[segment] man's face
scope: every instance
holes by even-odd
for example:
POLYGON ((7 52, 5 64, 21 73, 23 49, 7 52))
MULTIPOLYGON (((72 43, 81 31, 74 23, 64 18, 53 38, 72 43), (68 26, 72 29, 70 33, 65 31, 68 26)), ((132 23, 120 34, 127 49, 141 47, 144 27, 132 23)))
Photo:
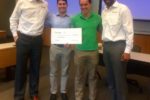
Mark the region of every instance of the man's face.
POLYGON ((90 13, 91 9, 91 5, 88 0, 80 0, 80 5, 81 13, 84 15, 88 15, 86 14, 90 13))
POLYGON ((58 9, 59 13, 66 13, 67 9, 67 5, 68 6, 66 2, 62 0, 59 0, 57 4, 58 9))
POLYGON ((110 7, 112 5, 114 5, 112 4, 116 1, 114 0, 104 0, 105 3, 107 7, 110 7))

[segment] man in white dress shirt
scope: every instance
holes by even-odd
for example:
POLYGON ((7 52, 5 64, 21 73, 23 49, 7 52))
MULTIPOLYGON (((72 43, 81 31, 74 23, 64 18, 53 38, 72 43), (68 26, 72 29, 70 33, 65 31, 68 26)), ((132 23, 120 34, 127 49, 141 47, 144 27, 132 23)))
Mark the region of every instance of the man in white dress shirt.
POLYGON ((112 95, 112 100, 127 100, 127 93, 126 74, 126 63, 130 58, 130 54, 133 44, 133 34, 134 36, 133 27, 133 21, 131 13, 127 6, 118 2, 115 0, 104 0, 105 5, 106 3, 106 8, 103 10, 102 15, 102 22, 103 26, 102 39, 104 43, 104 47, 103 51, 104 57, 104 62, 108 72, 108 76, 107 78, 109 87, 111 91, 112 95))
POLYGON ((31 100, 38 100, 38 94, 39 74, 39 70, 41 58, 42 44, 42 39, 41 35, 43 31, 44 24, 45 18, 47 14, 48 10, 48 5, 46 1, 42 0, 18 0, 18 1, 12 14, 10 18, 10 28, 12 32, 14 39, 15 43, 16 41, 17 60, 16 64, 15 81, 15 91, 14 96, 15 100, 24 100, 25 88, 26 84, 27 72, 26 73, 27 67, 27 63, 29 59, 30 64, 29 69, 29 91, 31 98, 31 100))

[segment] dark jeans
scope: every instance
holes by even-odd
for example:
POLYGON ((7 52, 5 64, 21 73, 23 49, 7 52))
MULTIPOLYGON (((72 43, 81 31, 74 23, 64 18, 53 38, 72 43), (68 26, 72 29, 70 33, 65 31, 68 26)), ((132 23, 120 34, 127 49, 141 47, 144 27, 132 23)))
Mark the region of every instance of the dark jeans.
POLYGON ((19 98, 24 98, 26 84, 27 74, 27 65, 28 61, 30 62, 29 71, 29 92, 31 96, 39 94, 38 93, 39 76, 39 71, 41 58, 42 44, 42 37, 40 36, 36 36, 34 37, 25 35, 21 33, 19 33, 19 37, 16 43, 17 59, 16 65, 15 80, 15 96, 16 100, 24 100, 22 99, 16 99, 19 98))
POLYGON ((121 62, 121 57, 124 52, 125 48, 125 41, 119 41, 115 42, 104 42, 104 48, 103 55, 104 55, 103 57, 105 65, 107 69, 107 79, 110 91, 112 95, 112 100, 127 100, 127 91, 126 74, 126 63, 122 61, 121 62))

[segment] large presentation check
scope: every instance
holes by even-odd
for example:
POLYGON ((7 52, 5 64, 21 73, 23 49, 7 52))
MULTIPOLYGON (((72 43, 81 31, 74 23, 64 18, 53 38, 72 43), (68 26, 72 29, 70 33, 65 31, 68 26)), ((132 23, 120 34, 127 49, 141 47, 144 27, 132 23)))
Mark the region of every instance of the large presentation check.
POLYGON ((82 42, 82 29, 80 28, 51 28, 51 44, 81 44, 82 42))

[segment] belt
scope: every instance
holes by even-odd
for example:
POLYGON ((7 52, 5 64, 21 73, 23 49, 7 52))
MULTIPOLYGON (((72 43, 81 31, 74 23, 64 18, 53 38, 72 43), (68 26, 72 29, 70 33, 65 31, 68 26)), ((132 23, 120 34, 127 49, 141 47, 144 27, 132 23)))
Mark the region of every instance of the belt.
POLYGON ((54 44, 59 47, 64 47, 64 45, 62 44, 54 44))
POLYGON ((104 43, 116 43, 125 42, 125 40, 120 40, 116 41, 104 41, 104 43))
POLYGON ((23 34, 25 33, 17 32, 19 33, 18 36, 21 37, 32 39, 37 38, 41 38, 43 36, 41 35, 34 36, 23 34))

